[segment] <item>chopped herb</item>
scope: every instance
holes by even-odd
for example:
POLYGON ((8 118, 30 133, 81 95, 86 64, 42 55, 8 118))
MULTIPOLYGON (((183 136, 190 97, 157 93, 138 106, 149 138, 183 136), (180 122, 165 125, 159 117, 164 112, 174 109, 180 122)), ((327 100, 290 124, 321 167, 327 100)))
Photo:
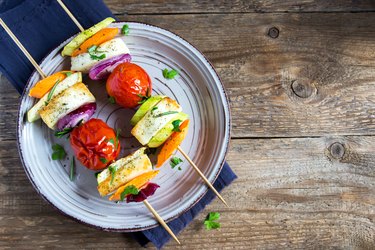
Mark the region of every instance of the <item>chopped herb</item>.
MULTIPOLYGON (((172 168, 176 168, 175 167, 182 162, 184 161, 178 157, 172 157, 170 161, 170 164, 172 168)), ((179 170, 181 170, 180 168, 179 170)))
POLYGON ((182 169, 179 165, 178 170, 180 170, 181 172, 182 169))
POLYGON ((116 169, 114 166, 109 166, 109 168, 108 168, 111 173, 111 179, 110 184, 112 184, 117 170, 116 169))
POLYGON ((177 132, 181 132, 180 125, 182 121, 183 120, 177 119, 179 120, 174 120, 172 123, 173 126, 173 130, 171 131, 177 132))
POLYGON ((145 153, 148 155, 152 155, 150 154, 154 155, 156 152, 157 148, 147 148, 145 151, 145 153))
POLYGON ((151 111, 157 110, 159 108, 156 106, 154 106, 151 111))
POLYGON ((50 91, 49 91, 46 102, 45 103, 47 106, 50 101, 57 86, 60 81, 61 80, 57 80, 50 91))
POLYGON ((138 102, 138 104, 142 104, 150 98, 149 89, 147 89, 146 94, 146 96, 141 94, 137 94, 137 96, 141 98, 141 101, 138 102))
POLYGON ((90 56, 91 59, 96 60, 101 60, 107 57, 106 56, 106 55, 103 52, 104 52, 106 51, 102 51, 98 50, 98 46, 94 45, 92 45, 92 46, 88 48, 88 52, 90 56), (98 55, 100 56, 96 55, 99 53, 103 53, 104 54, 98 55))
POLYGON ((163 116, 167 115, 174 114, 178 113, 178 111, 169 111, 161 113, 160 113, 154 116, 154 118, 162 117, 163 116))
POLYGON ((74 177, 75 164, 75 160, 74 155, 71 160, 70 167, 70 180, 73 181, 74 177))
POLYGON ((68 77, 73 74, 72 73, 71 71, 66 71, 68 72, 64 72, 64 73, 66 76, 67 77, 68 77))
POLYGON ((115 145, 115 142, 113 138, 112 138, 107 141, 111 143, 114 145, 115 145))
POLYGON ((121 30, 121 33, 125 35, 128 35, 130 30, 129 31, 129 26, 130 25, 127 24, 123 25, 123 26, 121 30))
POLYGON ((221 227, 220 223, 216 221, 220 218, 220 214, 217 212, 210 212, 204 222, 204 226, 205 225, 207 230, 216 229, 221 227))
POLYGON ((64 158, 65 158, 66 154, 65 150, 64 149, 61 145, 57 144, 54 144, 52 147, 53 150, 52 157, 53 160, 60 160, 64 158))
POLYGON ((179 74, 178 71, 177 71, 173 69, 171 70, 165 69, 162 71, 164 78, 169 79, 174 79, 174 77, 175 77, 179 74))
POLYGON ((119 140, 120 132, 121 134, 121 129, 117 129, 116 131, 116 135, 115 148, 117 149, 118 148, 119 140))
POLYGON ((54 134, 56 137, 61 138, 65 135, 70 133, 73 129, 74 128, 65 128, 64 130, 55 132, 55 134, 54 134))
POLYGON ((116 101, 114 97, 112 96, 111 95, 108 99, 111 104, 116 104, 116 101))
POLYGON ((98 178, 98 176, 101 172, 100 171, 95 173, 95 178, 98 178))
POLYGON ((100 158, 100 161, 104 164, 105 164, 109 161, 105 158, 100 158))
POLYGON ((138 188, 135 187, 137 186, 131 185, 129 186, 127 186, 121 194, 120 197, 121 201, 124 201, 125 197, 130 194, 137 195, 139 192, 138 188))

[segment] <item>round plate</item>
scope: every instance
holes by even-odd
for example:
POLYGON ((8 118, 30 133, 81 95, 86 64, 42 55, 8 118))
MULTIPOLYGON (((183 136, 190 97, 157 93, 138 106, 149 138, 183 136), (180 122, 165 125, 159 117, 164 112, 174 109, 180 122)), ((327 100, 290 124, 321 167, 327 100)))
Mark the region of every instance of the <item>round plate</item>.
MULTIPOLYGON (((223 165, 228 146, 230 130, 230 117, 228 104, 224 90, 219 78, 212 66, 202 54, 190 44, 175 34, 157 27, 141 23, 127 22, 130 28, 129 36, 120 36, 128 46, 134 62, 144 68, 151 77, 153 85, 153 95, 159 94, 166 95, 178 101, 191 120, 188 134, 181 146, 213 184, 223 165), (179 70, 179 76, 172 80, 163 79, 162 70, 166 68, 179 70)), ((18 146, 24 168, 30 180, 41 196, 63 213, 83 223, 105 230, 127 232, 148 229, 158 225, 152 215, 142 203, 118 203, 110 202, 107 197, 100 197, 96 188, 95 172, 87 169, 76 160, 75 177, 73 181, 69 180, 70 161, 73 154, 67 138, 55 138, 54 133, 40 120, 30 124, 26 120, 26 113, 37 101, 28 96, 29 90, 41 78, 35 71, 30 78, 22 96, 18 120, 18 146), (57 143, 64 146, 68 156, 63 160, 51 160, 52 145, 57 143)), ((183 213, 200 200, 207 191, 207 187, 185 159, 179 171, 177 167, 172 169, 167 161, 159 174, 153 181, 161 186, 149 201, 164 220, 169 221, 183 213)), ((105 81, 92 81, 86 76, 83 80, 97 99, 97 110, 94 117, 104 120, 110 126, 121 131, 120 137, 122 149, 119 157, 123 157, 142 146, 130 135, 130 119, 135 111, 122 108, 114 104, 109 103, 105 88, 105 81)), ((41 63, 42 70, 48 75, 61 70, 70 68, 70 58, 60 56, 61 49, 72 39, 72 37, 51 52, 41 63)), ((114 23, 110 26, 120 28, 126 23, 114 23)), ((176 153, 182 160, 182 156, 176 153)))

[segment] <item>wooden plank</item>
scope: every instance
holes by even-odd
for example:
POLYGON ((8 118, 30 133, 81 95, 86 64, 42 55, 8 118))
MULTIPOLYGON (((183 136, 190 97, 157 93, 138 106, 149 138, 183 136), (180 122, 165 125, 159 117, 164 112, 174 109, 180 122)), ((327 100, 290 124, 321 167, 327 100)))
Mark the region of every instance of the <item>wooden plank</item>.
MULTIPOLYGON (((292 249, 311 248, 374 249, 375 227, 375 137, 371 136, 331 137, 322 138, 248 139, 234 139, 227 160, 240 178, 222 193, 231 206, 227 208, 217 199, 211 204, 178 236, 184 247, 199 249, 229 248, 246 249, 250 246, 259 249, 278 247, 292 249), (220 211, 222 228, 218 230, 206 231, 203 226, 204 217, 211 211, 220 211)), ((24 249, 33 246, 48 248, 134 248, 138 246, 128 235, 98 231, 74 222, 62 216, 38 197, 30 184, 24 183, 26 178, 16 154, 15 141, 0 142, 0 155, 4 156, 6 151, 10 158, 0 157, 0 247, 10 247, 24 249)), ((165 249, 174 249, 178 247, 174 242, 170 242, 165 249)))
MULTIPOLYGON (((192 43, 211 60, 223 81, 229 97, 232 114, 232 133, 233 138, 252 137, 287 137, 318 136, 331 134, 350 135, 375 135, 375 63, 375 37, 372 32, 375 28, 375 15, 368 13, 359 14, 260 14, 202 15, 175 15, 131 16, 119 19, 151 23, 175 32, 192 43), (277 27, 281 33, 275 40, 266 34, 271 27, 277 27)), ((15 139, 14 128, 18 98, 16 92, 8 87, 8 83, 0 81, 1 89, 4 89, 4 98, 0 102, 0 139, 15 139)))
POLYGON ((223 0, 207 1, 201 1, 197 0, 189 1, 178 0, 170 1, 154 1, 148 0, 144 1, 128 0, 106 0, 104 1, 114 14, 124 15, 125 14, 153 14, 157 13, 161 14, 182 13, 251 13, 255 12, 259 13, 292 12, 352 12, 375 11, 375 5, 373 1, 369 0, 355 1, 347 0, 337 1, 315 0, 304 0, 300 1, 284 0, 267 0, 263 1, 255 0, 237 0, 227 1, 223 0))
MULTIPOLYGON (((361 14, 261 14, 203 15, 153 16, 130 16, 120 19, 151 23, 175 32, 192 43, 208 57, 214 65, 226 87, 230 102, 233 120, 233 137, 284 137, 317 136, 331 134, 360 134, 375 135, 375 71, 373 70, 375 53, 375 37, 372 32, 375 28, 375 16, 368 13, 361 14), (278 38, 272 38, 268 33, 273 26, 279 30, 278 38)), ((278 32, 273 31, 272 37, 278 32)))

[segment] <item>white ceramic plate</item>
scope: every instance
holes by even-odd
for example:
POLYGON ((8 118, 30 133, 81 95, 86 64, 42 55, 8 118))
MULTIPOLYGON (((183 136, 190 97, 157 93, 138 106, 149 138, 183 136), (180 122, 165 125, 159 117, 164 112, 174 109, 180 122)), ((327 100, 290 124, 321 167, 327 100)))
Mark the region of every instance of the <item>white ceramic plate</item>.
MULTIPOLYGON (((157 27, 140 23, 128 22, 130 34, 122 37, 129 48, 134 62, 144 68, 151 77, 153 85, 153 94, 167 95, 178 101, 189 116, 191 121, 188 135, 181 146, 199 167, 209 180, 213 183, 217 177, 224 162, 229 140, 230 128, 230 117, 228 104, 223 86, 212 66, 202 54, 190 44, 177 35, 157 27), (177 69, 181 74, 173 80, 164 79, 161 72, 164 68, 177 69)), ((26 120, 26 114, 36 101, 27 95, 30 89, 40 78, 35 71, 30 78, 22 97, 18 120, 18 143, 21 160, 28 176, 38 193, 60 211, 78 221, 104 230, 126 232, 144 230, 158 225, 143 203, 114 203, 98 195, 94 172, 85 168, 76 160, 75 181, 69 181, 69 162, 73 154, 67 139, 55 137, 53 132, 40 120, 30 124, 26 120), (51 146, 56 143, 63 145, 68 155, 67 159, 60 161, 51 160, 51 146)), ((180 170, 171 168, 168 162, 161 168, 161 172, 153 181, 162 187, 148 200, 166 222, 171 220, 190 208, 203 197, 208 189, 185 160, 180 170)), ((107 122, 113 128, 121 128, 121 158, 138 149, 140 145, 130 134, 130 119, 135 112, 109 103, 105 88, 105 82, 96 82, 84 77, 84 81, 97 99, 97 110, 94 116, 107 122)), ((70 57, 61 58, 60 51, 71 38, 53 50, 42 62, 41 66, 47 75, 70 67, 70 57)), ((120 28, 126 23, 115 23, 110 26, 120 28)))

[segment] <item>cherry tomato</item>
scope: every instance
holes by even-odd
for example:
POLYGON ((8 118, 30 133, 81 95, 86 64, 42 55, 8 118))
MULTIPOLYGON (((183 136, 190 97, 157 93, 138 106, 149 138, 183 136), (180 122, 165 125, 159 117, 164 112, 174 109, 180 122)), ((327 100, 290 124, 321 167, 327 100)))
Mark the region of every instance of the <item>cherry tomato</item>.
POLYGON ((123 107, 128 108, 134 108, 139 105, 143 98, 151 94, 152 88, 151 80, 149 76, 144 69, 137 65, 129 62, 125 62, 118 65, 110 75, 106 83, 106 87, 108 95, 115 99, 116 103, 123 107))
POLYGON ((77 158, 83 165, 92 170, 99 170, 103 169, 116 159, 120 151, 120 143, 116 135, 115 131, 106 124, 106 123, 99 119, 90 119, 89 121, 83 124, 78 127, 74 128, 70 135, 70 142, 73 149, 74 153, 77 158))

